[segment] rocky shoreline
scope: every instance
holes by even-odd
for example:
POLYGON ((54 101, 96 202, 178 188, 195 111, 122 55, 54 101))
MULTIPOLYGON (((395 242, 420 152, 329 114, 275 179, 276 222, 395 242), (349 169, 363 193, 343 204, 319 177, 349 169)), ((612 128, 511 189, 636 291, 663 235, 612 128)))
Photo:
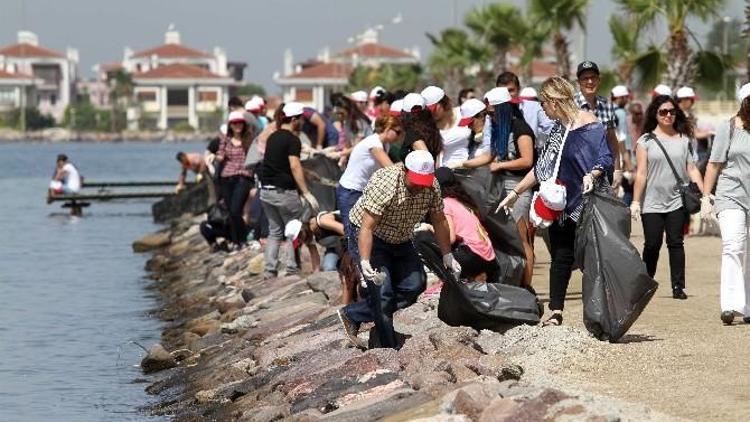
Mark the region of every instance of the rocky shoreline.
POLYGON ((556 378, 553 368, 560 368, 572 359, 597 359, 597 348, 618 346, 597 341, 584 332, 572 327, 546 328, 527 326, 514 327, 503 334, 464 327, 449 327, 436 317, 438 295, 423 295, 416 305, 395 314, 396 329, 408 339, 401 350, 382 349, 358 350, 345 341, 335 312, 339 305, 339 282, 336 272, 261 280, 262 252, 247 249, 235 255, 212 254, 197 231, 201 217, 184 217, 174 221, 169 229, 135 241, 134 250, 154 252, 146 266, 164 303, 158 315, 166 324, 161 344, 153 346, 141 366, 156 377, 146 392, 157 396, 159 403, 142 411, 181 420, 231 420, 254 421, 293 420, 343 420, 528 421, 558 421, 575 420, 598 421, 667 421, 676 419, 641 406, 589 393, 556 378))

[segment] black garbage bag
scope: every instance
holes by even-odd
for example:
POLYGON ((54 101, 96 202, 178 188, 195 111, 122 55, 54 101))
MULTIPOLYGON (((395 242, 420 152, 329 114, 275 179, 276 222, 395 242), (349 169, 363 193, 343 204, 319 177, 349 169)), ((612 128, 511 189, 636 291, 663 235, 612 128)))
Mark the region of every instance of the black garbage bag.
POLYGON ((576 264, 583 272, 583 287, 584 323, 588 331, 599 339, 614 342, 621 338, 637 319, 657 290, 658 285, 648 274, 645 266, 637 250, 630 242, 630 214, 625 204, 605 193, 595 192, 586 196, 584 210, 579 220, 576 235, 575 252, 576 264))
POLYGON ((501 269, 500 274, 500 283, 520 286, 526 261, 523 245, 515 222, 512 217, 502 212, 498 213, 493 212, 502 198, 496 192, 490 172, 485 167, 470 171, 459 171, 454 174, 464 189, 472 198, 479 207, 482 223, 489 235, 501 269))
POLYGON ((304 170, 307 184, 310 191, 317 200, 321 211, 332 211, 337 209, 335 195, 335 190, 337 182, 343 173, 336 161, 325 156, 319 154, 302 161, 302 166, 304 170))
POLYGON ((447 324, 453 326, 468 326, 478 330, 485 329, 501 331, 520 324, 538 324, 541 314, 541 307, 535 295, 523 288, 499 283, 489 283, 457 280, 443 265, 440 249, 432 232, 418 232, 414 239, 414 245, 424 264, 440 278, 444 281, 440 296, 438 308, 438 317, 447 324))

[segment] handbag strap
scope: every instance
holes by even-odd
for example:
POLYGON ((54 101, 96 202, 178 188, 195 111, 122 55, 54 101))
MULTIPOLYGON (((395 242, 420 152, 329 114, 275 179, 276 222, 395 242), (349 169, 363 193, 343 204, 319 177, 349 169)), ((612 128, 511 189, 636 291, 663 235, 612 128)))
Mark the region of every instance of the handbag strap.
POLYGON ((680 183, 684 183, 684 181, 679 175, 672 161, 663 145, 659 139, 652 133, 654 132, 649 132, 648 137, 652 140, 654 140, 659 147, 663 153, 671 169, 676 180, 680 183))
POLYGON ((549 180, 556 182, 560 166, 564 148, 567 138, 573 123, 566 127, 565 132, 562 139, 560 149, 558 155, 556 159, 555 166, 552 174, 549 180))

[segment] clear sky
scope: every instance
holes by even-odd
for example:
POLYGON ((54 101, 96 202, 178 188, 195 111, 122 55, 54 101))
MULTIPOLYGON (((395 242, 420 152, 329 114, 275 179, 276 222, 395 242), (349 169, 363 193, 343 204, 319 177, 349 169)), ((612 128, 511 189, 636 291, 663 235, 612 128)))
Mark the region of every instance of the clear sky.
MULTIPOLYGON (((183 44, 203 50, 210 50, 215 46, 223 47, 231 60, 247 61, 246 79, 262 85, 270 92, 278 91, 272 79, 273 72, 282 70, 283 51, 290 47, 296 61, 314 57, 322 47, 329 46, 334 51, 349 47, 346 39, 370 26, 383 23, 382 43, 401 48, 419 46, 424 59, 429 53, 430 45, 424 33, 436 33, 446 27, 461 23, 463 15, 472 7, 491 2, 487 0, 225 0, 219 1, 197 0, 0 0, 0 45, 15 43, 17 30, 25 28, 37 33, 43 46, 62 51, 68 46, 77 48, 80 54, 82 75, 92 76, 91 67, 96 63, 121 60, 125 46, 138 50, 161 44, 168 25, 173 22, 181 33, 183 44), (399 13, 403 16, 401 23, 393 25, 390 20, 399 13)), ((611 39, 606 21, 617 9, 612 0, 592 0, 588 18, 589 35, 587 45, 588 56, 606 68, 610 58, 611 39)), ((742 19, 744 2, 737 0, 726 0, 726 9, 718 14, 742 19)), ((694 24, 693 28, 700 37, 708 31, 708 25, 694 24)), ((582 42, 576 37, 572 46, 578 52, 582 42)), ((515 0, 511 2, 523 7, 525 0, 515 0)))

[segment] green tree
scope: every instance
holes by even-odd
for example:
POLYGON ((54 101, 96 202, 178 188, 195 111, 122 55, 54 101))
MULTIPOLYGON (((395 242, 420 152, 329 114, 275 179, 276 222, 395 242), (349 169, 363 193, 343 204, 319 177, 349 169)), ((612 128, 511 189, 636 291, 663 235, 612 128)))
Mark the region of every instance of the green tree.
POLYGON ((121 119, 117 117, 124 114, 128 107, 130 106, 134 91, 134 85, 131 74, 122 69, 118 69, 109 77, 110 91, 110 101, 112 105, 112 115, 116 117, 107 120, 109 124, 108 129, 112 132, 122 131, 126 125, 126 119, 121 119))
POLYGON ((403 64, 386 64, 377 67, 363 66, 358 66, 352 73, 349 79, 349 85, 346 91, 352 91, 377 85, 385 87, 391 91, 401 90, 411 91, 417 86, 422 85, 423 72, 421 66, 417 65, 403 64))
POLYGON ((553 45, 556 55, 557 60, 558 74, 563 77, 569 79, 571 66, 569 43, 567 33, 576 25, 585 31, 585 18, 589 0, 530 0, 529 8, 535 25, 548 25, 553 38, 553 45))
MULTIPOLYGON (((719 70, 723 75, 723 67, 721 59, 716 54, 702 50, 696 53, 690 45, 688 36, 694 36, 687 26, 688 19, 695 18, 705 22, 710 16, 715 16, 717 11, 721 9, 724 4, 724 0, 615 0, 636 21, 640 27, 645 28, 662 22, 666 25, 668 36, 666 42, 666 67, 662 76, 664 83, 674 88, 685 85, 691 85, 699 78, 710 85, 711 79, 707 72, 719 70)), ((718 79, 714 73, 714 81, 718 79)))
POLYGON ((262 86, 255 84, 251 83, 247 83, 236 90, 236 95, 244 97, 250 97, 254 95, 265 96, 266 94, 265 90, 262 86))
POLYGON ((496 72, 505 72, 507 65, 507 54, 511 48, 519 44, 521 36, 524 32, 523 17, 521 12, 515 5, 499 3, 492 3, 482 7, 478 7, 469 11, 464 20, 465 25, 475 34, 481 43, 486 45, 493 57, 493 66, 496 72))
POLYGON ((528 16, 523 16, 518 23, 520 32, 518 42, 519 45, 522 50, 522 54, 520 58, 520 62, 522 77, 524 84, 529 85, 533 77, 532 64, 535 59, 543 56, 543 48, 550 36, 551 27, 548 25, 535 22, 528 16))
POLYGON ((456 92, 463 86, 472 86, 475 77, 490 60, 490 53, 486 46, 479 45, 471 41, 467 33, 463 30, 455 28, 449 28, 442 31, 438 37, 431 34, 426 35, 435 48, 427 61, 427 66, 432 78, 444 88, 449 93, 456 92))

